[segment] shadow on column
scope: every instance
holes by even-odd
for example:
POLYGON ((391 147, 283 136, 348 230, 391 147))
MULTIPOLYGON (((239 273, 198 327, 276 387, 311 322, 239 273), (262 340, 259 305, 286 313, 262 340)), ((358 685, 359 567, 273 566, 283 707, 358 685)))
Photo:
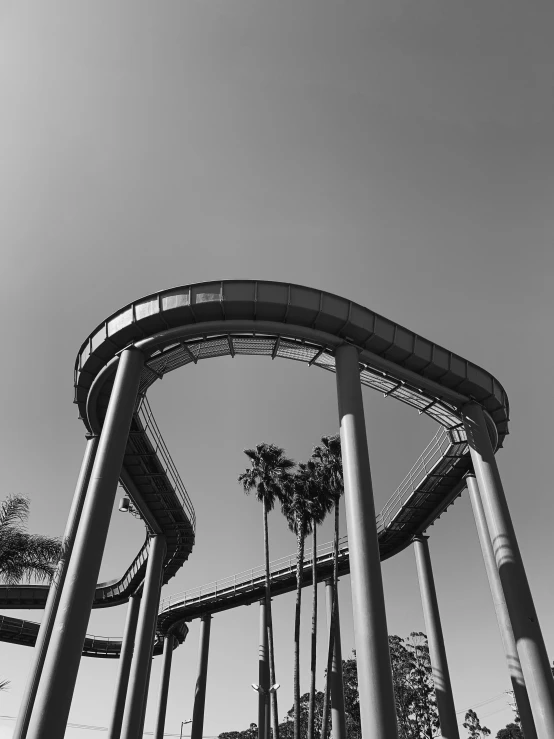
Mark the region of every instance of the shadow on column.
POLYGON ((202 739, 203 735, 204 713, 205 705, 206 689, 210 634, 211 626, 211 615, 206 614, 201 617, 201 625, 199 651, 199 656, 198 675, 196 684, 192 723, 191 734, 191 739, 202 739))
MULTIPOLYGON (((163 739, 164 733, 171 668, 173 651, 176 645, 177 637, 170 631, 164 638, 163 663, 160 684, 156 725, 154 732, 154 739, 163 739)), ((179 628, 184 631, 183 642, 188 633, 188 627, 181 622, 172 627, 174 629, 179 628)))
POLYGON ((550 665, 537 615, 498 469, 483 409, 476 403, 470 403, 463 408, 464 425, 480 493, 503 592, 532 709, 538 739, 552 739, 554 735, 554 685, 550 665))
POLYGON ((134 650, 135 638, 141 598, 140 592, 130 596, 122 644, 114 704, 110 726, 109 728, 108 739, 119 739, 121 732, 124 711, 132 659, 134 650))
POLYGON ((498 624, 513 691, 525 739, 537 739, 537 735, 528 694, 523 675, 514 636, 498 570, 481 497, 480 491, 475 477, 472 473, 468 473, 466 480, 469 496, 473 511, 475 522, 498 624))
POLYGON ((164 535, 151 536, 147 567, 138 621, 135 650, 133 655, 129 680, 129 685, 122 726, 121 735, 122 739, 136 739, 140 736, 145 714, 151 666, 164 560, 167 548, 164 535))
POLYGON ((428 544, 428 537, 420 534, 413 539, 424 619, 427 633, 436 700, 442 736, 446 739, 459 739, 459 731, 455 709, 449 672, 445 646, 428 544))
MULTIPOLYGON (((337 591, 337 600, 335 614, 335 629, 333 647, 332 665, 330 679, 331 719, 332 739, 346 739, 347 735, 346 726, 344 696, 344 688, 342 666, 342 658, 340 624, 339 604, 337 591)), ((332 579, 325 580, 326 590, 327 622, 329 629, 331 624, 331 616, 333 597, 333 583, 332 579)))

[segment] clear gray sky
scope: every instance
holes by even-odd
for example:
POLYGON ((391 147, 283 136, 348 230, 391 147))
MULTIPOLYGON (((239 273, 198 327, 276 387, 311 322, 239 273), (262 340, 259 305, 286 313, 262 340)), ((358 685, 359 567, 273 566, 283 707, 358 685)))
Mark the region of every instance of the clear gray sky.
MULTIPOLYGON (((62 533, 84 446, 83 429, 72 403, 73 362, 81 341, 106 315, 145 293, 193 281, 238 277, 295 281, 349 297, 486 367, 505 385, 512 405, 511 433, 498 459, 547 643, 554 657, 552 563, 552 304, 554 200, 552 3, 548 2, 408 0, 282 0, 126 1, 54 0, 48 3, 4 0, 0 5, 0 233, 3 360, 1 366, 3 492, 30 495, 33 531, 62 533)), ((241 449, 262 440, 278 443, 297 459, 305 459, 321 435, 337 430, 334 376, 285 361, 224 358, 178 371, 151 389, 151 405, 198 513, 197 543, 189 562, 164 590, 164 596, 262 563, 262 538, 258 505, 243 495, 235 481, 246 460, 241 449)), ((509 683, 466 493, 430 531, 430 542, 457 707, 464 709, 502 693, 509 683)), ((205 733, 246 728, 256 715, 257 609, 251 606, 213 618, 205 733)), ((364 395, 377 508, 391 495, 436 430, 430 420, 367 389, 364 395)), ((390 632, 404 635, 424 628, 411 549, 383 565, 390 632)), ((117 663, 83 659, 70 721, 107 726, 117 663)), ((188 641, 175 655, 167 723, 169 733, 191 716, 199 630, 194 623, 188 641)), ((274 601, 281 715, 292 705, 293 597, 274 601)), ((117 577, 142 543, 143 527, 134 519, 115 512, 101 576, 117 577)), ((0 676, 12 679, 11 691, 0 695, 0 715, 16 715, 31 651, 0 643, 0 676)), ((94 612, 89 632, 117 636, 123 631, 124 607, 94 612)), ((274 557, 294 551, 294 539, 277 513, 270 524, 274 557)), ((504 698, 477 709, 494 732, 511 718, 504 698)), ((353 647, 348 577, 341 582, 344 655, 353 647)), ((307 691, 309 595, 306 591, 301 690, 307 691)), ((160 669, 155 659, 145 729, 152 730, 160 669)), ((1 720, 0 737, 9 737, 13 721, 1 720)), ((69 739, 91 736, 91 731, 70 730, 69 739)))

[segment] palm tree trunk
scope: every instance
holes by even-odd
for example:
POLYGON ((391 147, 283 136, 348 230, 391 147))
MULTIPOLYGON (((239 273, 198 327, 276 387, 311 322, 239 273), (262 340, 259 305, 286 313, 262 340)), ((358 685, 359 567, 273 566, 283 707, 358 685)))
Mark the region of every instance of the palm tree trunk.
POLYGON ((307 739, 314 739, 315 702, 316 682, 316 669, 317 625, 317 610, 318 606, 317 599, 317 574, 316 561, 317 539, 317 529, 315 521, 313 521, 312 538, 312 569, 313 591, 312 620, 311 647, 311 675, 309 703, 307 739))
POLYGON ((296 575, 297 583, 295 617, 294 644, 294 739, 300 739, 300 681, 299 668, 300 646, 300 624, 301 602, 301 595, 303 568, 304 552, 304 547, 303 522, 297 517, 297 558, 296 575))
POLYGON ((327 669, 325 681, 322 727, 320 739, 326 739, 329 728, 330 688, 330 679, 332 668, 336 622, 336 608, 338 593, 338 557, 339 535, 339 499, 337 498, 335 504, 335 525, 333 549, 333 593, 330 624, 329 635, 329 643, 327 663, 327 669))
MULTIPOLYGON (((270 676, 270 685, 276 685, 274 652, 273 631, 271 604, 269 554, 268 524, 267 513, 267 505, 264 498, 263 505, 264 548, 265 552, 265 587, 266 615, 268 635, 269 666, 270 676)), ((277 696, 276 691, 272 691, 270 694, 273 729, 273 739, 279 739, 279 729, 277 696)))

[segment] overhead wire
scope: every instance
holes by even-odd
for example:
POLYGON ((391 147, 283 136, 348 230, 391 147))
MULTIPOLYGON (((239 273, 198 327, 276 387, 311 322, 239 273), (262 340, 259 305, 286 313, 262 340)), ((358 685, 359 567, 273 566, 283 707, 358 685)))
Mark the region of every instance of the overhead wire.
MULTIPOLYGON (((70 728, 86 730, 92 730, 105 732, 109 730, 108 727, 74 723, 68 722, 67 727, 70 728)), ((182 739, 190 739, 190 735, 175 733, 165 733, 164 731, 163 737, 182 737, 182 739)), ((0 720, 16 720, 16 716, 0 715, 0 720)), ((204 739, 218 739, 218 735, 204 735, 204 739)), ((154 731, 144 731, 144 735, 149 736, 154 736, 154 731)))
MULTIPOLYGON (((465 715, 469 710, 473 710, 492 703, 506 695, 506 690, 497 695, 475 704, 465 709, 456 712, 456 715, 465 715)), ((108 731, 108 727, 74 723, 69 722, 66 727, 76 729, 102 731, 103 732, 108 731)), ((16 720, 15 716, 0 715, 0 720, 16 720)), ((173 733, 164 733, 163 737, 181 737, 181 734, 173 733)), ((484 715, 483 718, 499 712, 505 708, 502 707, 484 715)), ((204 735, 204 739, 218 739, 218 735, 204 735)), ((144 736, 153 736, 154 731, 145 731, 144 736)), ((190 739, 190 735, 182 735, 182 739, 190 739)))

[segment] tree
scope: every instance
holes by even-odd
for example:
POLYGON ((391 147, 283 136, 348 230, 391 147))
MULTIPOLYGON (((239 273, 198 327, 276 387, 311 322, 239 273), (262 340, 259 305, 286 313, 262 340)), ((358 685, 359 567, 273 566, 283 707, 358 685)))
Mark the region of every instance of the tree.
MULTIPOLYGON (((300 699, 300 734, 303 739, 308 739, 309 735, 310 707, 310 693, 304 693, 300 699)), ((282 739, 293 739, 294 729, 294 705, 287 713, 285 720, 281 725, 281 733, 282 739)), ((315 708, 316 706, 314 729, 318 736, 321 729, 321 712, 323 704, 323 692, 317 691, 315 695, 315 708)))
POLYGON ((342 662, 343 674, 343 683, 347 733, 348 739, 361 739, 361 723, 359 701, 357 669, 355 650, 351 658, 342 662))
MULTIPOLYGON (((432 737, 440 736, 427 643, 425 635, 419 632, 414 632, 405 640, 397 636, 389 636, 389 646, 391 657, 395 697, 397 706, 398 728, 399 739, 428 739, 432 737)), ((354 651, 352 657, 342 661, 346 727, 348 739, 361 739, 361 727, 356 657, 354 651)), ((300 739, 308 739, 309 707, 309 693, 304 693, 298 702, 298 721, 300 739)), ((323 713, 324 693, 317 691, 315 697, 315 735, 322 739, 330 739, 330 726, 323 732, 323 713)), ((279 724, 280 739, 294 739, 295 721, 289 720, 296 716, 296 703, 288 712, 283 723, 279 724)), ((256 739, 246 731, 220 735, 220 739, 256 739)), ((469 735, 474 738, 488 736, 486 727, 482 727, 477 723, 482 733, 469 735)), ((504 739, 513 739, 509 734, 504 739)))
MULTIPOLYGON (((251 468, 239 475, 238 480, 247 495, 254 490, 258 501, 262 503, 263 515, 264 548, 265 560, 265 593, 268 636, 270 680, 273 686, 276 682, 270 588, 269 553, 268 528, 267 515, 274 507, 276 499, 281 499, 283 488, 289 476, 289 472, 294 466, 294 461, 286 457, 283 449, 273 444, 262 442, 253 449, 245 449, 244 452, 250 460, 251 468)), ((271 696, 272 719, 274 735, 274 739, 279 739, 278 710, 276 691, 272 691, 271 696)))
POLYGON ((410 678, 413 665, 410 654, 401 637, 394 635, 389 637, 389 649, 398 727, 399 739, 411 739, 412 733, 411 718, 414 693, 410 678))
POLYGON ((524 739, 524 735, 519 725, 515 723, 509 723, 504 729, 500 729, 496 735, 496 739, 524 739))
POLYGON ((224 732, 219 735, 218 739, 256 739, 258 732, 258 727, 256 723, 251 723, 248 729, 241 731, 224 732))
MULTIPOLYGON (((56 565, 62 555, 62 545, 60 539, 43 535, 30 534, 25 531, 26 524, 29 514, 30 503, 28 498, 20 496, 12 495, 0 503, 0 580, 8 585, 15 585, 25 580, 30 582, 33 578, 39 582, 50 581, 54 573, 56 565)), ((9 680, 0 680, 0 691, 6 690, 9 684, 9 680)))
POLYGON ((39 582, 50 581, 54 573, 56 565, 62 554, 62 545, 60 539, 43 535, 30 534, 25 531, 26 522, 28 518, 30 502, 28 498, 20 496, 11 495, 0 503, 0 580, 8 585, 15 585, 25 580, 29 582, 33 578, 39 582))
POLYGON ((317 497, 313 489, 316 484, 309 467, 301 462, 294 476, 290 477, 283 489, 284 493, 281 502, 282 510, 290 529, 296 536, 297 545, 296 568, 296 578, 297 584, 296 593, 294 639, 294 739, 300 739, 300 679, 299 668, 300 646, 300 620, 305 538, 311 531, 314 511, 314 501, 317 497))
POLYGON ((406 640, 394 635, 389 637, 389 647, 399 735, 399 739, 430 739, 440 735, 438 715, 427 640, 425 634, 413 631, 406 640))
POLYGON ((333 499, 325 482, 320 473, 320 469, 314 460, 309 460, 306 466, 311 476, 313 484, 307 487, 306 492, 311 498, 310 502, 312 521, 312 583, 313 587, 312 608, 311 652, 310 661, 310 683, 307 734, 308 739, 314 739, 315 734, 316 710, 316 682, 317 652, 317 615, 318 611, 317 572, 316 560, 317 552, 317 526, 321 524, 333 506, 333 499))
POLYGON ((491 733, 487 727, 482 726, 476 713, 471 708, 465 715, 465 720, 462 726, 468 730, 468 739, 479 739, 490 735, 491 733))
POLYGON ((334 637, 336 626, 336 607, 338 595, 338 557, 339 535, 339 506, 340 498, 344 492, 344 486, 340 435, 322 436, 321 445, 315 447, 312 453, 312 459, 317 466, 320 484, 325 485, 334 504, 333 580, 332 604, 329 634, 326 676, 324 691, 324 701, 322 723, 322 736, 326 736, 328 728, 330 701, 330 678, 334 647, 334 637))

